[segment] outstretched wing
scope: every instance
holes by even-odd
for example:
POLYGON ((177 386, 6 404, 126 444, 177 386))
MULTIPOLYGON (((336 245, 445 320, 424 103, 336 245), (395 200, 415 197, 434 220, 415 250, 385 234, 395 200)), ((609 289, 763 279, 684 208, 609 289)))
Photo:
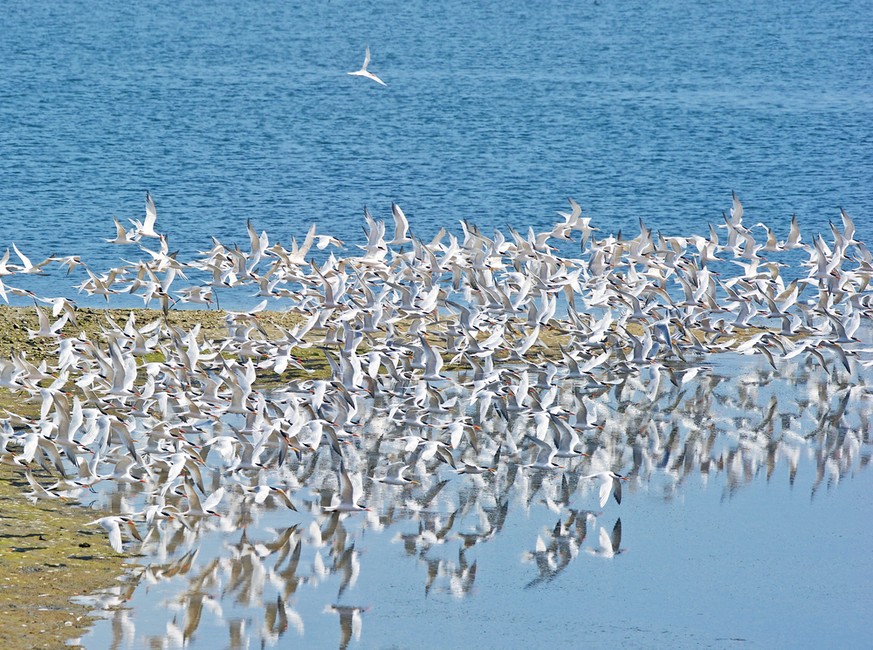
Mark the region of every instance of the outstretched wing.
POLYGON ((622 527, 620 518, 618 518, 613 528, 610 540, 611 542, 611 546, 613 554, 618 554, 620 550, 621 540, 622 527))
POLYGON ((153 232, 156 220, 156 208, 149 191, 146 192, 146 217, 143 226, 143 230, 147 232, 153 232))

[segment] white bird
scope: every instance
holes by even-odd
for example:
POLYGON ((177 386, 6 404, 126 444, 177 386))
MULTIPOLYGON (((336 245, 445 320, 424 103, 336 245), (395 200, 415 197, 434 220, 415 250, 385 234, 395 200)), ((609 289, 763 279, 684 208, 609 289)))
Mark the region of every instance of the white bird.
POLYGON ((85 524, 86 526, 94 525, 98 525, 108 532, 110 545, 118 553, 123 553, 121 530, 121 524, 124 524, 130 532, 137 540, 142 541, 142 537, 138 531, 134 522, 131 518, 123 516, 107 516, 85 524))
POLYGON ((395 226, 395 235, 394 239, 387 243, 391 245, 398 246, 414 242, 412 238, 408 236, 409 225, 406 217, 399 205, 393 202, 391 208, 395 226))
POLYGON ((27 274, 43 273, 42 268, 54 259, 50 257, 37 264, 33 264, 29 258, 19 250, 17 246, 13 242, 12 247, 16 254, 22 262, 20 266, 15 267, 17 272, 27 274))
POLYGON ((59 332, 66 323, 69 316, 65 313, 60 319, 53 323, 51 323, 44 311, 37 305, 33 306, 36 311, 39 325, 38 330, 26 330, 29 338, 45 337, 56 338, 60 337, 59 332))
POLYGON ((553 460, 558 450, 547 442, 530 435, 525 434, 525 438, 535 444, 538 449, 536 460, 533 463, 523 466, 531 469, 564 469, 564 466, 557 464, 553 460))
POLYGON ((479 465, 471 463, 465 461, 463 467, 459 468, 454 471, 458 474, 482 474, 487 472, 496 473, 496 469, 495 468, 479 466, 479 465))
POLYGON ((388 466, 386 474, 384 477, 372 477, 372 480, 388 485, 397 485, 418 484, 418 482, 407 478, 403 476, 403 471, 407 468, 407 464, 402 461, 396 462, 388 466))
POLYGON ((323 508, 328 512, 351 512, 368 511, 369 508, 359 505, 358 502, 360 489, 356 487, 352 480, 350 475, 342 463, 338 475, 340 486, 340 503, 323 508))
POLYGON ((111 239, 105 239, 106 243, 119 244, 133 244, 137 242, 134 234, 128 232, 119 221, 117 217, 113 217, 116 229, 116 237, 111 239))
POLYGON ((439 373, 443 365, 443 361, 442 357, 438 351, 431 347, 426 337, 420 334, 421 342, 425 360, 425 371, 422 380, 428 382, 438 382, 447 379, 439 373))
POLYGON ((148 190, 146 196, 146 215, 144 223, 130 218, 131 223, 135 226, 134 238, 147 237, 160 238, 160 235, 154 229, 156 218, 156 210, 154 202, 148 190))
POLYGON ((287 491, 282 488, 265 484, 261 484, 251 487, 241 485, 247 497, 251 497, 254 502, 259 505, 264 504, 270 495, 277 495, 284 505, 292 510, 297 511, 287 491))
POLYGON ((369 47, 367 45, 365 52, 365 58, 362 67, 358 70, 346 73, 353 76, 359 76, 368 78, 384 86, 388 85, 374 74, 367 69, 371 59, 369 47))
MULTIPOLYGON (((59 499, 63 501, 66 499, 52 491, 41 486, 33 477, 30 468, 25 468, 25 475, 28 482, 32 489, 32 493, 28 496, 34 501, 42 499, 48 500, 59 499)), ((19 456, 14 459, 20 462, 20 461, 31 462, 23 456, 19 456)), ((17 466, 18 462, 15 463, 17 466)))
POLYGON ((582 477, 583 479, 596 478, 600 479, 601 483, 599 494, 599 501, 601 509, 605 506, 609 498, 611 492, 617 503, 621 503, 622 494, 621 481, 627 481, 629 479, 612 471, 603 471, 582 477))
POLYGON ((802 237, 798 221, 796 215, 792 215, 789 234, 788 238, 785 243, 785 248, 788 249, 800 248, 802 245, 802 237))
POLYGON ((222 516, 214 508, 219 504, 223 497, 225 492, 224 487, 220 487, 207 497, 205 501, 202 501, 191 483, 185 481, 184 489, 189 505, 188 509, 181 514, 187 517, 197 517, 222 516))

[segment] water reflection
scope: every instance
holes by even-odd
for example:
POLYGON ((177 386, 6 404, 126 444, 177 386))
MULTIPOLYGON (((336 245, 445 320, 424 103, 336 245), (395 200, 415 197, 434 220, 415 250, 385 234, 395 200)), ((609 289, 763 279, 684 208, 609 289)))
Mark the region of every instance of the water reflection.
MULTIPOLYGON (((528 577, 518 588, 540 589, 556 580, 575 562, 619 559, 634 533, 634 522, 611 497, 601 506, 600 481, 585 477, 609 469, 627 476, 624 499, 677 499, 692 476, 721 486, 727 500, 755 481, 784 481, 812 498, 868 464, 871 452, 868 391, 864 382, 834 367, 827 374, 809 361, 782 362, 778 373, 766 362, 751 366, 724 354, 691 372, 685 365, 651 365, 631 374, 606 373, 596 384, 568 380, 531 389, 531 398, 550 409, 546 420, 530 410, 509 410, 499 388, 489 409, 469 408, 477 382, 463 373, 433 391, 450 408, 428 411, 429 402, 403 390, 374 399, 355 393, 349 404, 341 392, 326 392, 317 409, 300 409, 291 434, 286 421, 261 434, 266 422, 299 407, 300 396, 315 388, 310 382, 259 394, 258 418, 222 418, 200 423, 201 433, 187 437, 204 463, 185 464, 172 486, 173 456, 160 448, 145 452, 164 459, 153 476, 114 484, 94 497, 93 504, 138 516, 141 541, 125 536, 125 549, 142 555, 124 584, 93 598, 110 612, 112 647, 176 647, 203 644, 222 634, 231 648, 278 646, 285 636, 306 639, 334 616, 341 648, 366 638, 367 611, 380 603, 360 600, 356 590, 372 545, 396 544, 398 573, 417 573, 425 597, 440 592, 462 600, 475 592, 490 545, 502 535, 509 520, 521 522, 533 512, 550 513, 555 525, 511 536, 528 577), (561 469, 537 468, 538 448, 525 440, 540 428, 557 440, 569 430, 578 436, 578 449, 560 460, 561 469), (228 428, 236 429, 235 440, 263 440, 255 451, 229 457, 215 441, 228 428), (347 479, 362 510, 348 513, 335 508, 347 479), (382 481, 396 463, 403 463, 402 485, 382 481), (338 427, 344 410, 356 413, 338 427), (319 617, 311 612, 319 599, 319 617)), ((135 441, 153 428, 147 418, 138 418, 129 428, 135 441)), ((634 537, 632 547, 646 542, 634 537)))

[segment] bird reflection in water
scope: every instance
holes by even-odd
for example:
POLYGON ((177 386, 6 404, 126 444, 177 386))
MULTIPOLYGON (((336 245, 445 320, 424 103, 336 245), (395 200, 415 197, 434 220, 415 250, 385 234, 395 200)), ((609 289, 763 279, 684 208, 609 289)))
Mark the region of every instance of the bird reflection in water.
MULTIPOLYGON (((106 315, 101 339, 89 342, 71 329, 76 307, 57 301, 29 335, 57 347, 38 365, 19 350, 0 362, 0 387, 27 394, 39 407, 39 418, 3 418, 1 461, 23 474, 31 499, 74 499, 103 513, 96 520, 113 548, 144 555, 127 578, 134 594, 159 594, 164 625, 119 615, 115 641, 146 639, 149 645, 190 645, 214 627, 225 629, 231 647, 278 645, 286 634, 305 635, 303 607, 314 600, 340 619, 340 647, 361 639, 362 605, 357 599, 371 547, 397 541, 398 575, 416 575, 427 598, 443 591, 461 599, 475 592, 481 561, 509 521, 540 517, 556 520, 521 557, 538 568, 527 586, 545 588, 581 563, 622 554, 622 518, 604 525, 633 499, 676 499, 692 476, 720 486, 726 500, 755 480, 786 480, 796 489, 806 456, 815 464, 811 498, 869 463, 869 350, 858 339, 869 335, 871 258, 845 212, 829 246, 820 236, 805 242, 795 220, 785 241, 757 242, 736 196, 722 225, 728 237, 664 237, 641 224, 637 237, 597 236, 577 203, 546 231, 487 235, 464 221, 460 238, 443 231, 429 243, 415 239, 400 207, 392 210, 396 237, 386 241, 385 224, 365 211, 366 245, 346 256, 318 252, 343 243, 311 230, 288 250, 248 224, 249 248, 219 243, 188 262, 171 253, 149 194, 145 220, 116 240, 143 245, 148 258, 101 275, 89 270, 79 290, 109 298, 119 291, 159 302, 163 313, 147 324, 133 311, 123 325, 106 315), (172 301, 256 288, 261 304, 225 315, 223 334, 171 324, 172 301), (325 374, 304 369, 296 355, 315 348, 325 374), (266 307, 293 311, 286 324, 270 324, 266 307), (794 263, 795 279, 780 276, 781 256, 794 263), (203 290, 177 290, 183 278, 203 290), (574 255, 561 253, 575 235, 574 255), (142 237, 159 240, 155 248, 144 247, 142 237)), ((4 292, 30 297, 15 278, 52 267, 53 258, 34 265, 16 248, 21 264, 1 263, 4 292)), ((111 590, 93 600, 116 604, 120 592, 111 590)))

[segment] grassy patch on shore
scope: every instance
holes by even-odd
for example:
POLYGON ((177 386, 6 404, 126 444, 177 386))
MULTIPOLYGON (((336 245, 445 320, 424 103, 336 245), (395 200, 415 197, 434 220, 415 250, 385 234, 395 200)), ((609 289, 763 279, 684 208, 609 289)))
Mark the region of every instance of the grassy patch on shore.
POLYGON ((72 603, 71 598, 115 586, 124 570, 123 557, 113 551, 103 530, 98 526, 87 527, 83 525, 101 515, 83 508, 75 508, 66 503, 42 501, 32 504, 22 495, 27 489, 26 479, 11 468, 0 467, 0 602, 3 612, 0 622, 0 648, 61 648, 69 641, 81 636, 90 626, 89 608, 72 603))

